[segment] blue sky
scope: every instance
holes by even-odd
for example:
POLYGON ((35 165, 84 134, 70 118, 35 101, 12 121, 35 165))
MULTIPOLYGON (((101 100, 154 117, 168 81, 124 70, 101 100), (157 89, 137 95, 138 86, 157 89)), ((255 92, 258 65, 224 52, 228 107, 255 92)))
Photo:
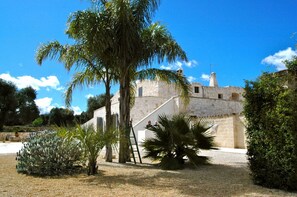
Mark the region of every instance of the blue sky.
MULTIPOLYGON (((207 78, 211 71, 217 73, 218 82, 220 86, 244 86, 244 80, 254 80, 264 71, 270 72, 284 69, 283 60, 288 59, 297 54, 295 46, 297 42, 297 25, 296 16, 297 0, 186 0, 182 1, 162 0, 154 20, 160 22, 166 26, 173 36, 186 52, 190 62, 178 62, 169 65, 165 63, 153 66, 158 68, 173 69, 183 68, 185 75, 192 81, 208 84, 207 78)), ((64 69, 63 65, 54 60, 44 62, 42 66, 38 66, 35 60, 35 54, 38 47, 41 43, 57 40, 64 44, 71 42, 65 34, 67 19, 70 13, 91 7, 87 0, 2 0, 0 8, 0 78, 14 82, 19 89, 31 85, 37 92, 36 102, 43 114, 47 112, 54 107, 64 107, 63 93, 72 76, 74 71, 68 72, 64 69)), ((91 95, 97 95, 104 92, 104 86, 88 87, 74 91, 72 107, 76 114, 86 110, 87 97, 91 95)), ((113 92, 118 89, 115 85, 113 92)))

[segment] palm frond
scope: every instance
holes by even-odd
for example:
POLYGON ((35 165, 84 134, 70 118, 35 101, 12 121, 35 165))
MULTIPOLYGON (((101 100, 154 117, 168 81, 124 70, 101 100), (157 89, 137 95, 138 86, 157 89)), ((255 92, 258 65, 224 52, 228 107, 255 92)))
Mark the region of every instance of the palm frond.
POLYGON ((73 77, 71 82, 67 85, 67 89, 65 93, 65 100, 66 106, 70 106, 72 99, 73 90, 77 88, 77 87, 81 87, 85 86, 92 85, 99 83, 101 81, 101 77, 99 76, 94 75, 93 70, 88 68, 83 72, 79 72, 75 73, 73 77))
POLYGON ((161 115, 158 120, 159 126, 153 126, 149 128, 155 135, 155 137, 150 139, 145 140, 144 145, 145 150, 147 151, 145 157, 152 158, 156 160, 161 160, 160 166, 164 169, 181 169, 185 161, 184 157, 186 156, 192 164, 196 165, 207 163, 207 157, 198 156, 199 149, 212 148, 212 138, 204 135, 207 128, 202 126, 201 124, 190 128, 191 119, 183 114, 179 114, 169 118, 165 115, 161 115))
POLYGON ((187 57, 186 54, 178 44, 172 37, 171 35, 166 28, 166 27, 158 23, 153 23, 148 27, 144 29, 143 28, 142 35, 143 43, 145 43, 145 47, 143 51, 143 59, 143 63, 144 65, 152 63, 155 59, 157 59, 159 63, 167 59, 168 62, 174 62, 178 58, 182 60, 187 61, 187 57))
POLYGON ((134 11, 134 15, 136 19, 144 24, 150 24, 154 13, 157 9, 159 7, 160 1, 161 0, 135 0, 133 1, 132 2, 132 6, 134 11))
POLYGON ((63 54, 66 52, 66 47, 62 45, 57 41, 53 41, 46 44, 42 44, 38 47, 35 59, 39 65, 43 64, 41 63, 48 58, 50 59, 54 59, 56 58, 60 61, 62 61, 63 54))

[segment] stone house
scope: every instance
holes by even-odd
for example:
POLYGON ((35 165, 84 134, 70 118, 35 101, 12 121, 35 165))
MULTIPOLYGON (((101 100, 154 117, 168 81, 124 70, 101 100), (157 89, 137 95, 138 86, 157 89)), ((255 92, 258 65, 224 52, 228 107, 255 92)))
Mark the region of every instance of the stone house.
MULTIPOLYGON (((246 148, 245 140, 243 118, 241 114, 243 110, 243 88, 237 87, 219 87, 218 84, 215 73, 211 73, 209 86, 204 86, 201 84, 196 82, 191 84, 191 93, 190 100, 188 105, 184 105, 183 101, 174 85, 170 85, 158 80, 154 81, 146 80, 137 82, 137 86, 134 105, 131 110, 131 118, 133 122, 132 124, 136 135, 137 140, 140 144, 145 139, 152 136, 151 131, 144 129, 149 120, 153 123, 157 120, 159 115, 171 115, 181 113, 185 113, 192 117, 203 118, 211 124, 213 125, 211 133, 215 136, 215 142, 217 147, 240 148, 246 148)), ((88 125, 92 124, 95 128, 104 127, 105 121, 105 108, 103 107, 94 111, 94 118, 84 124, 88 125)), ((116 93, 112 99, 111 109, 115 119, 119 113, 119 93, 116 93)))

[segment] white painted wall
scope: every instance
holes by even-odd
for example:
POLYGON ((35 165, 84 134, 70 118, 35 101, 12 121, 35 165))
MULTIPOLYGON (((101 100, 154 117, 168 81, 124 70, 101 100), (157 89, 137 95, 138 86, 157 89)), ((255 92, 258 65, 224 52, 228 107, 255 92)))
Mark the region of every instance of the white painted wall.
POLYGON ((158 119, 159 115, 172 115, 178 113, 178 109, 179 110, 176 104, 176 100, 178 100, 178 97, 172 97, 156 109, 144 117, 138 122, 134 125, 133 123, 133 126, 137 140, 138 142, 138 131, 143 130, 144 130, 149 120, 150 121, 151 121, 153 125, 158 119))

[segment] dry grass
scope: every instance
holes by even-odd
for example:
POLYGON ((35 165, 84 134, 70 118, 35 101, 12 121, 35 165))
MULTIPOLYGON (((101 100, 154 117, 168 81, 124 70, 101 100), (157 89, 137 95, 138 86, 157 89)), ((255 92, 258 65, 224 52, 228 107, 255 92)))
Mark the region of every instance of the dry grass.
POLYGON ((46 178, 34 177, 16 173, 15 167, 16 163, 14 155, 0 155, 0 196, 47 196, 121 196, 155 196, 169 197, 176 196, 297 196, 297 193, 290 193, 278 190, 269 189, 253 185, 250 179, 248 170, 246 166, 217 165, 219 164, 204 166, 194 170, 189 169, 178 171, 164 171, 156 168, 149 164, 138 165, 128 164, 122 165, 115 163, 106 163, 100 160, 100 171, 98 175, 94 176, 88 176, 84 174, 80 174, 73 176, 65 176, 46 178))

